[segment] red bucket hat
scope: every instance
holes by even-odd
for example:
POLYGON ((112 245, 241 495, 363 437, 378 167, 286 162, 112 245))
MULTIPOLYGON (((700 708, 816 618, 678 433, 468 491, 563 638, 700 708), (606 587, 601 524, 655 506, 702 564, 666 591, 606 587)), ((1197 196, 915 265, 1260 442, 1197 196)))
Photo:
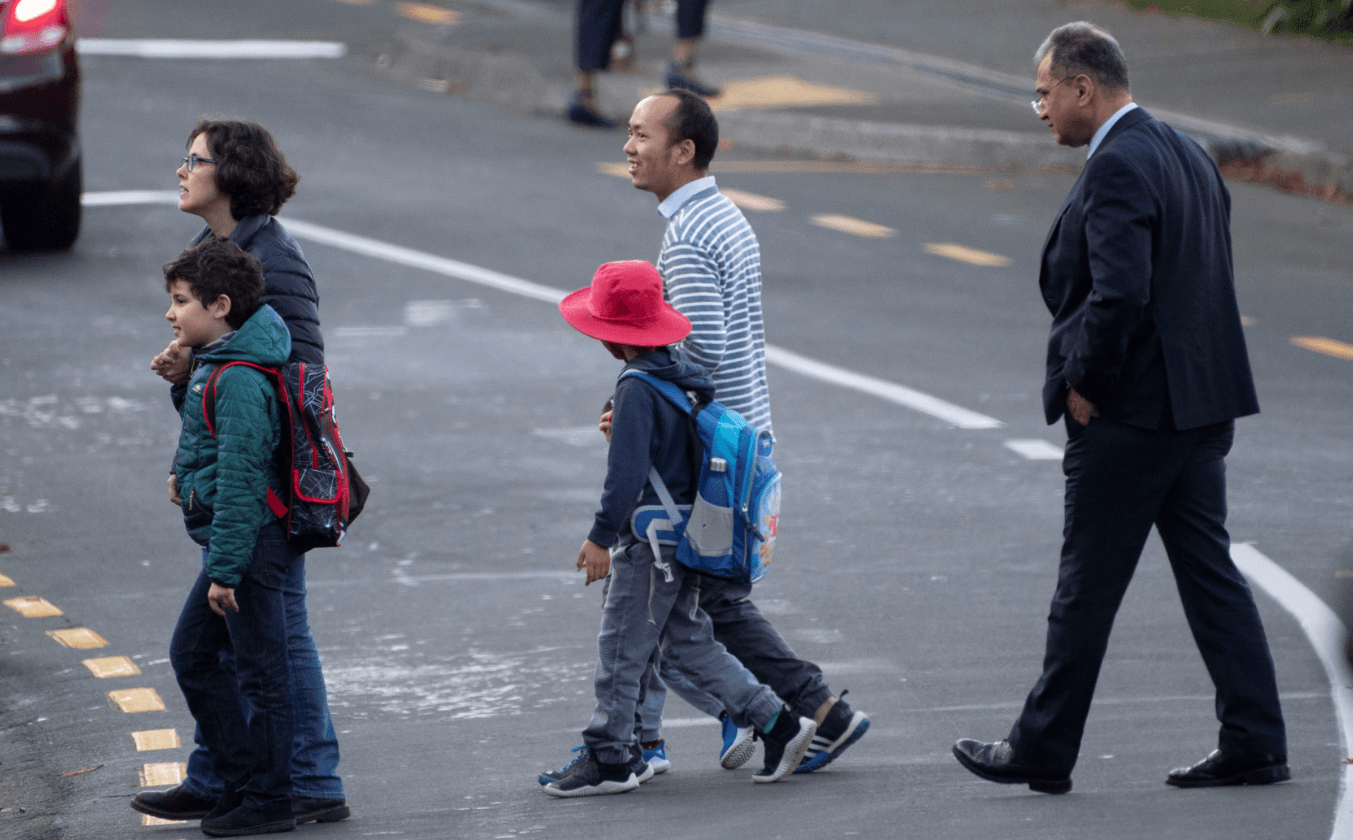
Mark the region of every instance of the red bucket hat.
POLYGON ((571 293, 560 302, 559 309, 565 320, 585 335, 612 343, 651 347, 665 346, 680 341, 690 333, 691 325, 688 319, 664 301, 661 276, 648 261, 635 260, 605 263, 599 267, 590 286, 571 293))

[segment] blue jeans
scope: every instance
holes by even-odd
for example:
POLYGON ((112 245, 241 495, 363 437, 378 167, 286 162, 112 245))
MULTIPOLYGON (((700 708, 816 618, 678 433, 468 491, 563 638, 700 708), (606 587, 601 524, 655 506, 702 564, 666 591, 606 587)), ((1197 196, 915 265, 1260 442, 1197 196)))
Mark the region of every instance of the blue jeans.
POLYGON ((261 529, 252 558, 233 594, 240 611, 217 617, 206 598, 212 582, 203 570, 190 591, 171 640, 170 656, 176 677, 203 739, 216 758, 215 769, 226 788, 241 791, 250 807, 266 809, 284 801, 289 806, 292 791, 290 767, 294 709, 291 688, 290 662, 287 653, 283 583, 295 558, 278 527, 274 525, 261 529), (225 668, 221 653, 233 651, 235 671, 225 668), (247 698, 252 711, 247 720, 240 696, 247 698))
MULTIPOLYGON (((340 758, 339 747, 328 707, 325 683, 315 643, 308 620, 305 580, 305 554, 295 556, 282 585, 286 623, 286 645, 291 667, 295 735, 291 760, 291 779, 294 796, 308 798, 345 798, 344 788, 336 770, 340 758)), ((219 798, 225 786, 213 769, 213 755, 203 739, 199 727, 193 738, 198 745, 188 759, 185 787, 189 792, 206 799, 219 798)), ((222 655, 224 667, 234 672, 233 660, 228 651, 222 655)), ((247 717, 249 707, 246 699, 244 706, 247 717)))
POLYGON ((656 652, 679 668, 698 688, 717 698, 738 725, 764 727, 784 705, 772 690, 760 683, 714 639, 710 618, 699 608, 701 576, 684 568, 674 560, 675 547, 663 547, 662 561, 656 561, 647 543, 622 543, 612 553, 594 682, 597 706, 582 738, 600 762, 615 764, 628 762, 635 735, 638 708, 644 703, 643 677, 656 652))
MULTIPOLYGON (((780 696, 797 716, 813 718, 817 709, 832 695, 817 664, 799 658, 784 639, 750 599, 752 584, 732 581, 708 575, 700 575, 699 606, 709 616, 716 639, 759 680, 780 696)), ((667 687, 698 709, 716 717, 722 710, 717 699, 693 685, 670 660, 660 662, 660 670, 651 669, 645 674, 646 696, 641 711, 640 727, 646 742, 658 739, 667 687)))

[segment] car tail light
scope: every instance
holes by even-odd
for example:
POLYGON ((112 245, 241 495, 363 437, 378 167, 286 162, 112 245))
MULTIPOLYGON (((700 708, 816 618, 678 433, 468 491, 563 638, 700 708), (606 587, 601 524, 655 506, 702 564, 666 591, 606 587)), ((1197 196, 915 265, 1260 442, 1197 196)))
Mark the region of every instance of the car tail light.
POLYGON ((26 54, 50 49, 64 42, 70 36, 70 24, 66 0, 12 0, 7 4, 0 2, 0 54, 26 54))

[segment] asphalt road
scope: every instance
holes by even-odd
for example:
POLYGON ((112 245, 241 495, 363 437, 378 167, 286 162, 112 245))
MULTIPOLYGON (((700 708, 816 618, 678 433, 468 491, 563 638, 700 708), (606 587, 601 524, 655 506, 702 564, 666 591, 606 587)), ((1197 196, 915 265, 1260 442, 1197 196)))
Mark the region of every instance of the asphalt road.
MULTIPOLYGON (((784 210, 747 212, 762 241, 769 340, 803 355, 918 389, 1004 421, 1004 429, 968 432, 877 398, 773 368, 770 383, 787 494, 776 566, 756 597, 791 642, 874 720, 869 735, 826 772, 768 787, 716 767, 717 728, 675 699, 669 708, 673 771, 627 796, 559 802, 539 794, 535 772, 564 763, 588 715, 599 597, 571 569, 599 494, 606 448, 591 428, 618 366, 604 351, 566 326, 551 304, 302 239, 320 285, 325 335, 345 433, 374 492, 346 547, 309 556, 310 606, 340 737, 352 820, 302 831, 339 837, 712 836, 1327 838, 1342 762, 1326 677, 1294 618, 1261 594, 1288 719, 1294 781, 1274 788, 1180 791, 1162 784, 1167 769, 1197 760, 1216 744, 1210 684, 1188 634, 1159 544, 1152 539, 1119 618, 1070 796, 1048 797, 976 781, 948 755, 956 737, 1003 737, 1038 669, 1061 526, 1061 477, 1056 460, 1027 460, 1004 445, 1010 439, 1063 439, 1041 423, 1038 395, 1047 318, 1035 289, 1038 252, 1069 177, 786 172, 720 174, 720 184, 782 201, 784 210), (892 236, 866 238, 813 223, 817 214, 840 214, 892 229, 892 236), (948 242, 1009 258, 1008 266, 976 266, 925 251, 948 242)), ((162 493, 177 421, 147 361, 169 338, 160 270, 199 227, 170 204, 90 206, 80 242, 70 255, 0 255, 0 539, 0 574, 65 611, 42 619, 0 611, 0 835, 27 838, 195 837, 193 825, 145 826, 127 805, 146 764, 184 761, 186 749, 137 753, 129 732, 173 728, 186 740, 192 725, 167 662, 168 635, 196 569, 195 550, 162 493), (153 687, 166 709, 125 714, 107 700, 109 690, 153 687), (109 642, 96 651, 61 648, 46 632, 88 626, 109 642), (97 680, 82 659, 130 656, 141 674, 97 680)), ((188 128, 201 113, 247 114, 270 127, 304 179, 282 216, 466 262, 563 290, 583 286, 603 260, 656 257, 662 226, 651 196, 596 168, 619 159, 623 138, 394 85, 362 54, 333 62, 87 60, 84 126, 88 191, 169 190, 188 128)), ((1346 251, 1353 210, 1233 184, 1237 274, 1264 414, 1242 421, 1231 463, 1231 527, 1332 604, 1340 600, 1336 570, 1351 568, 1348 419, 1350 363, 1291 345, 1296 335, 1352 339, 1346 251)), ((240 15, 202 11, 190 22, 160 0, 108 13, 108 34, 244 36, 240 15)), ((388 9, 299 0, 269 26, 269 37, 342 37, 360 22, 374 44, 388 9)))

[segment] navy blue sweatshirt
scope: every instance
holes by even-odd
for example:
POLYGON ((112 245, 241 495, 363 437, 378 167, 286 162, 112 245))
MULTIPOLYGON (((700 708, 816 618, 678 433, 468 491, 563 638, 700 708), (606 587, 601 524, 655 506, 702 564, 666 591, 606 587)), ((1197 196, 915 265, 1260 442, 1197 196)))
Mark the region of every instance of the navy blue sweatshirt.
MULTIPOLYGON (((661 503, 647 479, 650 468, 655 466, 678 506, 692 503, 698 476, 694 471, 699 443, 690 432, 689 415, 669 402, 653 386, 637 377, 625 377, 618 380, 615 392, 607 474, 600 506, 588 539, 607 549, 623 538, 628 542, 632 534, 630 519, 635 509, 642 505, 657 505, 661 503)), ((637 357, 626 364, 624 370, 640 370, 708 400, 713 398, 714 382, 675 344, 637 357)))

